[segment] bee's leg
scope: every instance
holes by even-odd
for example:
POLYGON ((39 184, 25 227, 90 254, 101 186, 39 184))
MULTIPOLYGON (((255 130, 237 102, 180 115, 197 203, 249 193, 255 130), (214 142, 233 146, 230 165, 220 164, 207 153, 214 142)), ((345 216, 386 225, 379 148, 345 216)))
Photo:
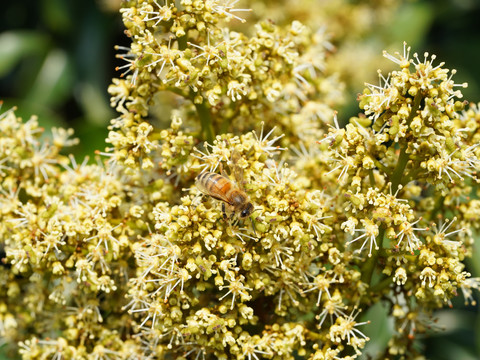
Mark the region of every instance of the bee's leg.
POLYGON ((255 224, 254 220, 252 216, 250 216, 250 218, 252 226, 253 231, 255 236, 256 236, 255 225, 255 224))
POLYGON ((227 219, 226 208, 225 204, 226 203, 222 202, 222 207, 223 219, 225 220, 227 219))

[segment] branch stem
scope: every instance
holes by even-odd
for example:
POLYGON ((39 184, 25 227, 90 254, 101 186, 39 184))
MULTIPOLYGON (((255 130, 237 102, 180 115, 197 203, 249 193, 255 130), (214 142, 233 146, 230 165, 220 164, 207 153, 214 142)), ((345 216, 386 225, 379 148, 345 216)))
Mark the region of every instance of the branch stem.
POLYGON ((197 104, 194 102, 195 107, 201 123, 201 128, 203 139, 209 143, 213 142, 215 136, 212 121, 211 115, 209 110, 205 103, 197 104))
POLYGON ((371 257, 367 259, 361 270, 361 281, 370 285, 368 286, 372 286, 371 282, 373 276, 374 270, 377 264, 380 253, 383 248, 383 242, 385 231, 386 230, 382 227, 379 232, 379 234, 377 237, 377 244, 379 243, 380 249, 374 252, 371 257))
MULTIPOLYGON (((405 141, 401 146, 400 155, 396 166, 391 177, 392 181, 392 193, 395 193, 402 182, 404 175, 404 171, 407 164, 409 160, 409 155, 407 152, 408 145, 408 141, 405 141)), ((423 98, 419 91, 415 96, 410 114, 406 121, 406 125, 409 126, 414 117, 415 117, 420 105, 421 101, 423 98)))

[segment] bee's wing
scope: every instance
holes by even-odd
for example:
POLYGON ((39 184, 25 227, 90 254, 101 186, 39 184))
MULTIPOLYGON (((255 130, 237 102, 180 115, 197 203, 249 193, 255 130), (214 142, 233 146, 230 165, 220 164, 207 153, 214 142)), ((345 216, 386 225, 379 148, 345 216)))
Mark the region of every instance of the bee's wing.
POLYGON ((232 157, 231 159, 233 166, 233 174, 236 182, 238 186, 241 190, 244 190, 244 169, 238 165, 238 163, 241 158, 241 156, 239 152, 235 149, 232 153, 232 157))
POLYGON ((224 169, 222 163, 220 162, 219 166, 221 175, 228 179, 230 179, 229 175, 227 173, 224 169))
POLYGON ((224 194, 208 192, 204 192, 205 195, 211 196, 211 197, 224 202, 228 204, 232 205, 232 203, 224 194))

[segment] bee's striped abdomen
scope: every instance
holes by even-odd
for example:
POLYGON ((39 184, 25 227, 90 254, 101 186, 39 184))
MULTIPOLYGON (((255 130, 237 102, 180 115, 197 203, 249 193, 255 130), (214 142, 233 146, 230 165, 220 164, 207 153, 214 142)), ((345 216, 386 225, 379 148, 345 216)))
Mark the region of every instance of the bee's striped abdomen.
POLYGON ((215 198, 222 200, 226 202, 231 203, 228 198, 228 195, 233 186, 230 180, 223 176, 219 174, 210 172, 206 172, 199 175, 196 180, 196 184, 200 191, 215 198))

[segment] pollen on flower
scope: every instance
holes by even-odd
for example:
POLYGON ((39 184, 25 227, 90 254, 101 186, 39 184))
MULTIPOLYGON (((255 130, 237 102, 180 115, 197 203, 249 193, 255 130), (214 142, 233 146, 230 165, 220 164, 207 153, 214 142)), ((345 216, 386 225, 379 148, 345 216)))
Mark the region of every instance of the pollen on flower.
POLYGON ((49 232, 46 234, 42 232, 40 233, 43 235, 43 239, 38 243, 40 244, 44 244, 45 248, 46 246, 44 253, 46 254, 52 249, 54 249, 56 253, 60 253, 61 251, 58 247, 66 244, 65 240, 66 236, 61 231, 57 230, 54 230, 49 232))
POLYGON ((274 146, 275 143, 285 135, 283 134, 273 138, 269 140, 270 134, 271 136, 277 127, 273 127, 267 134, 264 134, 264 122, 261 123, 261 130, 259 135, 253 130, 253 134, 256 140, 257 145, 260 150, 272 156, 276 151, 282 150, 286 149, 276 145, 274 146))
POLYGON ((422 242, 415 233, 415 231, 424 231, 429 229, 427 228, 417 228, 413 226, 423 219, 421 217, 412 223, 408 222, 405 222, 400 225, 400 231, 394 236, 399 239, 395 246, 410 252, 413 254, 414 250, 419 250, 422 244, 422 242), (406 238, 405 242, 402 241, 406 238))
POLYGON ((116 50, 121 50, 128 51, 125 53, 117 54, 116 57, 126 62, 126 64, 118 66, 114 69, 117 71, 121 71, 126 70, 119 76, 123 78, 133 71, 133 74, 130 79, 130 87, 134 87, 136 84, 137 78, 140 70, 136 65, 137 60, 141 59, 141 57, 131 52, 129 48, 124 47, 120 46, 116 46, 116 50))
POLYGON ((156 0, 152 0, 156 6, 156 8, 150 5, 150 9, 147 5, 144 10, 140 10, 140 14, 145 15, 144 20, 146 22, 156 21, 155 22, 154 26, 157 26, 160 22, 165 21, 169 21, 172 17, 174 4, 168 4, 168 0, 165 0, 165 4, 163 6, 159 4, 156 0))
POLYGON ((400 95, 398 89, 394 86, 390 84, 391 80, 389 75, 386 79, 382 74, 381 71, 378 71, 379 85, 366 84, 369 92, 364 95, 369 100, 364 109, 367 116, 368 115, 373 114, 373 119, 376 120, 383 110, 388 108, 397 101, 398 96, 400 95))
POLYGON ((263 355, 271 356, 272 352, 263 350, 261 349, 266 347, 263 340, 257 336, 250 338, 242 344, 242 348, 243 352, 242 355, 245 359, 252 360, 252 359, 259 360, 263 357, 263 355))
POLYGON ((241 83, 236 80, 231 80, 228 85, 227 96, 229 96, 230 97, 232 101, 237 101, 241 100, 243 96, 247 95, 247 87, 245 83, 241 83))
MULTIPOLYGON (((359 240, 364 239, 362 246, 357 251, 360 253, 368 242, 370 243, 368 257, 371 257, 372 253, 372 249, 378 250, 379 248, 376 239, 379 233, 379 229, 377 224, 376 224, 370 220, 366 219, 361 219, 361 222, 365 229, 357 229, 353 230, 354 234, 355 232, 364 233, 347 242, 346 244, 349 245, 359 240)), ((380 238, 379 241, 383 241, 380 238)))
POLYGON ((320 321, 316 327, 321 328, 328 314, 331 324, 334 324, 337 318, 341 316, 347 317, 344 311, 347 307, 342 301, 340 293, 337 290, 333 295, 333 296, 325 301, 323 305, 323 309, 320 314, 316 315, 316 319, 320 321))
POLYGON ((178 66, 174 62, 180 55, 180 51, 171 47, 172 41, 172 36, 169 39, 168 45, 158 45, 158 50, 155 52, 150 52, 146 53, 153 56, 153 61, 146 66, 157 69, 156 73, 158 77, 162 77, 162 76, 166 77, 164 73, 164 69, 166 69, 166 66, 170 66, 170 68, 174 69, 178 66))
POLYGON ((303 289, 303 293, 307 293, 311 291, 318 291, 318 295, 317 299, 316 306, 319 306, 321 301, 322 295, 324 291, 330 301, 332 297, 329 290, 330 286, 338 281, 333 277, 329 277, 329 272, 324 272, 326 273, 316 275, 311 282, 307 282, 301 285, 305 285, 308 289, 304 290, 303 289))
POLYGON ((400 286, 405 284, 407 280, 407 275, 406 270, 402 267, 398 267, 395 272, 395 274, 393 278, 393 280, 396 284, 400 286))
POLYGON ((214 13, 217 13, 229 19, 233 18, 243 23, 247 21, 246 20, 237 16, 232 13, 239 12, 245 12, 252 11, 252 9, 237 9, 233 7, 237 4, 239 0, 207 0, 205 4, 206 9, 214 13))
POLYGON ((220 43, 215 46, 211 46, 210 43, 210 37, 208 33, 207 41, 207 45, 203 46, 197 45, 190 42, 187 43, 188 45, 193 47, 198 50, 198 55, 197 55, 190 60, 194 60, 198 58, 203 57, 205 58, 205 63, 207 66, 212 64, 217 61, 222 60, 221 55, 220 57, 221 51, 219 48, 224 43, 220 43))
POLYGON ((30 160, 33 167, 36 179, 41 174, 45 181, 49 180, 49 174, 54 174, 55 172, 53 164, 57 164, 59 161, 51 157, 53 155, 50 149, 50 145, 46 142, 40 146, 34 145, 33 152, 30 160))
POLYGON ((350 169, 355 167, 355 158, 352 156, 347 155, 343 155, 335 150, 334 154, 334 158, 329 159, 330 161, 338 163, 335 167, 325 174, 327 175, 341 169, 341 170, 337 178, 338 181, 343 183, 348 177, 348 172, 350 169))
POLYGON ((370 321, 360 322, 356 322, 356 318, 359 314, 361 310, 353 309, 351 313, 347 316, 339 316, 334 324, 330 328, 329 337, 336 342, 339 342, 346 339, 348 344, 353 347, 358 354, 362 353, 358 350, 365 346, 365 342, 370 339, 360 331, 357 327, 360 326, 365 325, 370 323, 370 321))
POLYGON ((478 291, 480 291, 480 278, 478 277, 469 277, 462 282, 460 286, 462 292, 465 299, 465 303, 466 305, 470 304, 475 307, 477 303, 473 296, 473 292, 472 289, 474 289, 478 291))
POLYGON ((435 230, 433 241, 438 244, 441 244, 447 247, 451 247, 455 248, 461 245, 462 243, 461 241, 457 241, 448 239, 446 238, 451 236, 465 231, 465 229, 463 228, 447 232, 453 224, 457 219, 456 217, 451 220, 447 219, 446 218, 445 222, 441 221, 438 225, 434 223, 433 226, 435 230))
POLYGON ((404 42, 403 45, 403 54, 396 52, 392 55, 386 51, 383 52, 384 57, 397 64, 402 68, 408 68, 410 65, 412 60, 410 59, 410 55, 411 47, 406 44, 408 43, 404 42))
MULTIPOLYGON (((243 281, 246 279, 241 275, 239 278, 227 278, 229 285, 225 287, 228 288, 228 292, 218 299, 221 300, 230 295, 232 296, 230 309, 232 310, 234 306, 235 300, 236 298, 240 298, 242 302, 250 300, 251 296, 247 292, 252 289, 244 285, 243 281)), ((221 291, 224 287, 222 285, 220 289, 221 291)))

